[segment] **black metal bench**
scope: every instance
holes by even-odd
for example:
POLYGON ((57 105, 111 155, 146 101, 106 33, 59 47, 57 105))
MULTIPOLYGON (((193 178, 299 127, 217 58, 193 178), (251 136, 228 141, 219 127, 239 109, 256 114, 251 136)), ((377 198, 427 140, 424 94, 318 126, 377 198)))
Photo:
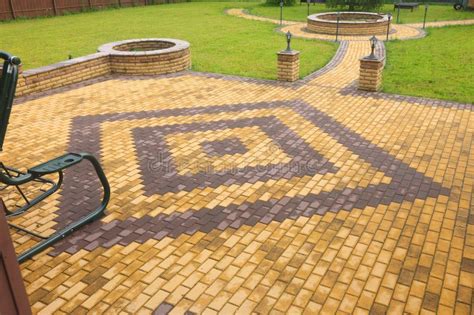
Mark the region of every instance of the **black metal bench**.
MULTIPOLYGON (((6 166, 0 161, 0 183, 4 184, 2 190, 12 186, 16 188, 24 201, 24 205, 18 207, 13 210, 5 210, 7 219, 9 219, 22 214, 58 190, 62 184, 63 180, 63 171, 67 168, 71 167, 86 160, 92 164, 103 187, 103 197, 101 202, 96 209, 86 214, 82 217, 63 228, 48 236, 44 236, 32 231, 11 223, 8 224, 16 229, 41 239, 38 243, 18 256, 18 261, 22 262, 32 257, 86 224, 100 218, 103 214, 110 199, 110 187, 107 179, 97 159, 89 153, 68 153, 61 156, 31 168, 24 172, 14 168, 6 166), (25 184, 35 182, 49 187, 32 198, 28 198, 21 186, 25 184), (43 177, 57 172, 58 176, 57 182, 43 177)), ((0 50, 0 58, 4 60, 1 79, 0 77, 0 151, 2 151, 7 129, 10 114, 12 110, 18 77, 18 69, 21 62, 19 58, 13 56, 0 50)))
POLYGON ((314 5, 317 3, 325 3, 325 0, 300 0, 300 6, 303 3, 312 3, 314 5))
POLYGON ((407 2, 405 3, 402 2, 398 3, 394 3, 394 10, 398 8, 403 9, 411 9, 412 13, 414 9, 419 7, 419 3, 415 2, 407 2))

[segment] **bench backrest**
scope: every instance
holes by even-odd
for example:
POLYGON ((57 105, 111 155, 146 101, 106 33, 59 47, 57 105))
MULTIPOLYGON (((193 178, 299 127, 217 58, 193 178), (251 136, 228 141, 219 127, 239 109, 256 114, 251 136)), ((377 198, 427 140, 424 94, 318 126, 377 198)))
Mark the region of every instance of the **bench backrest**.
POLYGON ((19 70, 19 66, 21 62, 19 58, 2 51, 0 51, 0 58, 4 60, 3 65, 2 72, 0 80, 0 152, 3 148, 3 145, 7 130, 8 123, 14 99, 18 77, 19 70))

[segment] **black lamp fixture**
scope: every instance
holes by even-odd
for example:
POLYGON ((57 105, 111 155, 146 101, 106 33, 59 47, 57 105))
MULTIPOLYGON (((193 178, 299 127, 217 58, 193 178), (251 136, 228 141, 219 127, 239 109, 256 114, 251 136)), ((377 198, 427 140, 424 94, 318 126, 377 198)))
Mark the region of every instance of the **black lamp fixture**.
POLYGON ((286 34, 287 46, 286 50, 287 52, 291 52, 292 50, 290 46, 292 35, 290 31, 289 30, 286 34))
POLYGON ((375 47, 377 43, 378 39, 374 36, 373 35, 370 39, 371 47, 371 54, 366 58, 369 59, 373 60, 377 59, 375 55, 375 47))

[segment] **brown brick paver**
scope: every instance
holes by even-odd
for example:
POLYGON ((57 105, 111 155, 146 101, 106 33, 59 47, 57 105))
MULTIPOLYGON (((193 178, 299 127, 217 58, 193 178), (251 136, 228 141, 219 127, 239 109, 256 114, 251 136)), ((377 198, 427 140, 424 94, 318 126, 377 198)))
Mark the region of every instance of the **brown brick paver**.
MULTIPOLYGON (((472 312, 474 277, 474 198, 473 105, 410 97, 357 91, 358 60, 370 50, 367 41, 345 42, 331 68, 292 84, 190 72, 173 75, 146 77, 113 76, 19 100, 14 108, 4 154, 4 163, 29 166, 67 151, 91 151, 101 159, 114 192, 105 218, 91 224, 21 266, 34 313, 130 312, 213 313, 284 312, 288 313, 341 312, 349 313, 420 312, 472 312)), ((87 183, 78 171, 67 173, 65 189, 38 208, 16 219, 15 223, 51 232, 98 201, 95 183, 87 183)), ((18 252, 35 241, 12 231, 18 252)), ((16 200, 10 193, 7 200, 10 205, 16 200)))

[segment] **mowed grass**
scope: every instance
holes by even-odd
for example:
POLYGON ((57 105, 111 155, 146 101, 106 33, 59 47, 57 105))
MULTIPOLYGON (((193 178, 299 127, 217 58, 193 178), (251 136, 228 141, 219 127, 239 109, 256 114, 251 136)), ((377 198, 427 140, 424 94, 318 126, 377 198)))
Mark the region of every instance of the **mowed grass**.
MULTIPOLYGON (((284 35, 276 32, 274 24, 248 20, 226 15, 224 11, 227 8, 256 5, 251 3, 224 3, 208 2, 206 3, 187 3, 116 9, 57 17, 15 21, 6 23, 0 23, 0 50, 5 50, 22 58, 25 69, 35 68, 64 60, 70 55, 77 57, 94 53, 99 46, 105 43, 126 39, 160 37, 183 39, 191 43, 193 70, 200 71, 239 75, 243 76, 272 79, 276 79, 276 52, 287 47, 284 35)), ((292 47, 301 51, 301 75, 305 76, 325 65, 333 56, 337 48, 337 44, 299 39, 293 39, 292 47)))
POLYGON ((428 28, 428 37, 418 40, 386 42, 388 60, 384 73, 383 90, 386 92, 451 100, 469 103, 474 103, 474 41, 472 37, 474 33, 474 25, 469 26, 455 26, 443 28, 428 28))
MULTIPOLYGON (((474 11, 464 10, 466 11, 458 11, 454 10, 452 4, 431 4, 428 9, 427 16, 427 21, 459 20, 463 19, 474 19, 474 11)), ((307 6, 305 2, 301 5, 299 5, 284 7, 283 12, 283 19, 297 21, 306 21, 307 15, 307 6)), ((407 9, 400 9, 400 23, 419 23, 423 22, 424 14, 424 5, 420 2, 420 7, 412 12, 407 9)), ((263 4, 255 4, 248 9, 252 14, 261 16, 270 17, 276 19, 280 19, 280 8, 263 4)), ((337 10, 327 8, 325 4, 318 3, 314 5, 310 3, 310 14, 332 11, 336 11, 337 10)), ((395 23, 396 21, 397 11, 393 11, 393 4, 385 4, 382 9, 375 11, 379 12, 392 13, 395 23)))

